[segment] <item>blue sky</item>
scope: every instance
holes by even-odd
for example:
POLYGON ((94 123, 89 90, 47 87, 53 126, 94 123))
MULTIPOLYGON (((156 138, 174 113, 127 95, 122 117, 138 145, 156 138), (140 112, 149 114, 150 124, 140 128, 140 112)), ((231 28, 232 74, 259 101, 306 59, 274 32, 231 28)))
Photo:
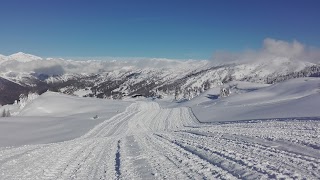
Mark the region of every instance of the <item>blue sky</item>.
POLYGON ((187 59, 210 59, 215 51, 226 51, 237 52, 249 49, 260 49, 262 42, 265 38, 271 38, 289 41, 297 40, 310 46, 320 47, 320 1, 316 0, 203 0, 62 0, 2 0, 0 6, 0 54, 6 55, 20 51, 46 57, 101 57, 105 56, 118 57, 153 57, 187 59))

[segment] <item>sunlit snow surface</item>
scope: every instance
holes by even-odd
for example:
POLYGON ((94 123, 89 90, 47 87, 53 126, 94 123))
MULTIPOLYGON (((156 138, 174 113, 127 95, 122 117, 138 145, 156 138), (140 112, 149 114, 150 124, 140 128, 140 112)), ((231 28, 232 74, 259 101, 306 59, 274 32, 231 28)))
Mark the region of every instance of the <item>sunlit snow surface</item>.
MULTIPOLYGON (((98 124, 125 110, 127 106, 133 102, 118 101, 114 100, 105 100, 89 98, 80 98, 51 92, 47 92, 28 104, 20 111, 18 115, 7 118, 0 118, 0 146, 15 146, 29 144, 48 143, 64 141, 73 139, 82 135, 98 124), (97 114, 98 118, 94 119, 97 114)), ((14 106, 12 107, 8 106, 0 107, 1 113, 3 109, 11 109, 12 114, 16 113, 14 106)))
POLYGON ((284 119, 289 118, 293 119, 297 118, 302 119, 307 119, 310 117, 320 117, 320 112, 319 108, 320 100, 320 78, 301 78, 290 80, 272 85, 268 85, 245 82, 230 82, 229 85, 236 88, 231 89, 231 94, 229 97, 219 98, 220 88, 210 89, 192 100, 172 105, 173 104, 163 103, 169 107, 177 107, 184 106, 191 107, 199 120, 202 122, 218 122, 225 121, 248 120, 279 119, 284 119))
POLYGON ((282 179, 320 179, 320 114, 319 110, 320 105, 319 92, 320 80, 316 78, 302 78, 288 81, 270 86, 238 82, 232 82, 234 87, 232 95, 225 98, 218 97, 218 89, 213 89, 190 101, 182 103, 172 103, 160 101, 143 100, 130 102, 79 98, 51 93, 46 93, 27 105, 18 116, 0 119, 1 136, 0 163, 0 179, 282 179), (67 129, 71 129, 69 134, 59 133, 67 129), (5 147, 9 141, 14 147, 5 147), (25 143, 34 145, 18 146, 25 143), (99 119, 93 119, 94 115, 98 115, 99 119), (58 135, 62 139, 55 139, 58 135), (22 141, 25 137, 29 140, 22 141))

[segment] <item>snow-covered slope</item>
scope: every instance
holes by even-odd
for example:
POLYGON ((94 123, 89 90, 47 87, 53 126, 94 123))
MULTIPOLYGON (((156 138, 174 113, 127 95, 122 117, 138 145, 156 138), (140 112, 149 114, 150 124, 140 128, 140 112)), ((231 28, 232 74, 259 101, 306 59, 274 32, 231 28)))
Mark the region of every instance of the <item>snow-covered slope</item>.
POLYGON ((191 106, 195 114, 196 114, 200 121, 205 122, 230 121, 241 120, 267 119, 282 118, 297 118, 320 117, 320 113, 319 109, 320 103, 320 78, 300 78, 298 79, 294 79, 279 83, 260 89, 239 94, 233 94, 229 97, 221 98, 219 96, 219 91, 216 89, 205 93, 201 98, 197 98, 185 103, 181 103, 182 107, 184 105, 191 106))
POLYGON ((91 98, 81 98, 73 96, 64 95, 59 93, 50 92, 46 92, 34 101, 26 106, 24 108, 19 114, 19 116, 44 116, 63 117, 73 115, 85 114, 87 115, 92 114, 92 116, 98 113, 101 118, 106 118, 120 110, 124 111, 124 104, 131 104, 126 102, 120 102, 116 100, 102 100, 91 98), (111 109, 106 109, 110 104, 114 104, 111 109))
POLYGON ((241 94, 241 96, 248 92, 254 91, 270 86, 270 84, 266 84, 250 82, 242 81, 229 81, 231 82, 227 83, 220 87, 215 87, 207 90, 202 93, 198 96, 195 97, 191 100, 186 100, 176 101, 176 103, 168 102, 168 99, 160 100, 156 101, 158 102, 164 107, 171 107, 184 106, 191 107, 201 105, 211 104, 220 97, 220 88, 223 87, 229 87, 231 92, 231 96, 238 95, 236 94, 241 94))
MULTIPOLYGON (((36 99, 26 104, 26 106, 19 112, 17 116, 13 116, 5 118, 0 118, 0 146, 16 146, 28 144, 33 144, 59 142, 76 138, 84 134, 96 125, 125 110, 132 102, 112 100, 103 100, 92 98, 82 98, 50 92, 46 92, 36 99)), ((0 107, 1 114, 5 110, 11 110, 12 115, 16 110, 15 105, 8 105, 0 107)))
MULTIPOLYGON (((246 103, 251 110, 255 107, 263 111, 262 105, 250 107, 253 103, 271 104, 277 108, 277 102, 268 102, 272 100, 279 100, 286 103, 281 106, 285 121, 278 121, 274 119, 265 120, 261 119, 241 122, 215 123, 202 123, 198 121, 201 117, 196 117, 190 108, 181 106, 173 108, 162 108, 155 101, 139 100, 129 105, 123 101, 100 100, 94 99, 71 97, 54 93, 46 93, 27 105, 20 117, 0 118, 0 146, 25 144, 30 144, 25 146, 0 148, 0 179, 130 179, 305 179, 319 179, 320 148, 320 123, 318 117, 310 117, 300 120, 287 116, 288 108, 310 116, 315 115, 306 108, 296 107, 294 100, 300 100, 313 107, 319 107, 319 92, 315 89, 319 83, 318 79, 309 78, 285 82, 281 84, 267 87, 262 87, 256 84, 251 85, 238 83, 241 94, 231 96, 223 99, 235 104, 230 107, 221 100, 216 106, 212 103, 202 112, 209 116, 217 113, 216 108, 223 107, 224 111, 218 112, 236 119, 237 110, 232 108, 239 102, 246 103), (101 113, 126 106, 124 111, 104 121, 88 131, 97 120, 91 120, 91 112, 101 113), (256 87, 256 91, 248 92, 244 90, 248 88, 256 87), (44 142, 58 142, 46 144, 36 144, 44 142), (86 104, 95 108, 85 108, 86 104), (250 93, 258 94, 251 98, 250 93), (68 111, 76 113, 71 115, 68 111), (238 97, 243 94, 243 98, 238 97)), ((245 112, 256 116, 255 111, 245 112)), ((263 110, 272 110, 267 105, 263 110)), ((276 109, 272 109, 276 115, 276 109)))

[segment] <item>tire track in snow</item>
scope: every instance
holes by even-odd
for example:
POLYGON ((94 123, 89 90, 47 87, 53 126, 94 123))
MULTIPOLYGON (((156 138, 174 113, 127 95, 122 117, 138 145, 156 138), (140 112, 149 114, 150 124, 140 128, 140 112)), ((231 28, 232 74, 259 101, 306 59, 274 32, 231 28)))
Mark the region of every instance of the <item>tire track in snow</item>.
POLYGON ((155 179, 155 174, 154 170, 150 165, 148 161, 148 152, 143 151, 141 147, 141 143, 137 140, 138 136, 130 135, 132 136, 127 136, 124 140, 123 144, 123 148, 121 150, 121 154, 125 157, 121 159, 122 164, 123 174, 122 179, 155 179))

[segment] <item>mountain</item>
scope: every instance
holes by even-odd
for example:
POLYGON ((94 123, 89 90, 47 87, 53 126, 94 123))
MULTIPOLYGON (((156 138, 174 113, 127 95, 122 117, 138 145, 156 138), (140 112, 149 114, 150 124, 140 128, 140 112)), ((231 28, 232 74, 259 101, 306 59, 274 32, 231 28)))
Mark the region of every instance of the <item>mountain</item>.
POLYGON ((0 104, 2 105, 6 104, 10 104, 17 100, 21 94, 25 94, 29 92, 29 88, 26 87, 16 83, 0 77, 0 93, 1 91, 0 98, 0 104))
POLYGON ((7 57, 9 58, 7 59, 14 60, 21 62, 28 62, 38 60, 42 60, 42 58, 34 55, 28 54, 22 52, 18 52, 18 53, 13 54, 7 57))
POLYGON ((37 61, 42 60, 42 58, 34 55, 28 54, 21 52, 19 52, 8 56, 2 55, 0 53, 0 64, 5 63, 9 63, 9 64, 13 62, 26 63, 26 62, 37 61))
POLYGON ((276 57, 272 58, 267 61, 240 62, 228 63, 216 65, 211 61, 156 59, 149 59, 145 58, 137 59, 119 59, 104 61, 91 60, 85 61, 79 61, 49 58, 46 59, 23 53, 18 53, 13 55, 0 57, 0 59, 5 59, 0 65, 0 78, 14 83, 24 88, 13 95, 8 93, 12 87, 8 86, 2 86, 0 99, 10 96, 11 101, 0 101, 7 103, 13 103, 12 99, 19 99, 18 93, 36 92, 41 93, 50 90, 78 96, 91 97, 120 99, 133 96, 139 96, 159 98, 168 96, 177 99, 190 99, 211 88, 220 86, 234 80, 251 82, 272 84, 289 79, 301 77, 320 77, 320 65, 304 61, 293 60, 286 57, 276 57))

